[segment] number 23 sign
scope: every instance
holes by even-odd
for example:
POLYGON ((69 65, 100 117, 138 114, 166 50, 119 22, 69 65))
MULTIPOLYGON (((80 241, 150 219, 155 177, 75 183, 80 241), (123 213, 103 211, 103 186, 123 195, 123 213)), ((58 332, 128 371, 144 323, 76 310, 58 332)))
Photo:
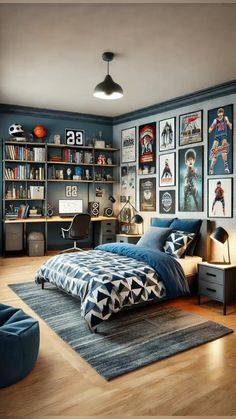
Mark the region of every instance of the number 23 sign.
POLYGON ((65 129, 66 143, 68 145, 77 146, 81 146, 84 144, 85 130, 73 129, 65 129))

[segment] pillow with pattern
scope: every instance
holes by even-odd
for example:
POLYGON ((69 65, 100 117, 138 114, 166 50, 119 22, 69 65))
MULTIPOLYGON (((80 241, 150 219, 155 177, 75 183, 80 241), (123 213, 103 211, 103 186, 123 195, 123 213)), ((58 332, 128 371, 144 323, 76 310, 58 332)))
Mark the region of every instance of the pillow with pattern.
POLYGON ((170 235, 168 236, 164 245, 164 252, 176 258, 180 258, 183 256, 187 249, 190 244, 194 238, 196 234, 194 233, 190 233, 182 231, 176 230, 177 231, 172 231, 170 235))

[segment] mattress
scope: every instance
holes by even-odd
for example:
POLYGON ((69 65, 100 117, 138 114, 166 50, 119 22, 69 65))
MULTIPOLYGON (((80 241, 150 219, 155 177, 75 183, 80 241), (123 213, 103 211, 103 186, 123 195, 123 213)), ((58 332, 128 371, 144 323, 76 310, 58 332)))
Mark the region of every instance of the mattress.
POLYGON ((198 268, 198 263, 201 262, 202 262, 202 258, 198 256, 185 256, 184 258, 176 259, 181 265, 183 269, 186 276, 189 276, 197 274, 198 268))

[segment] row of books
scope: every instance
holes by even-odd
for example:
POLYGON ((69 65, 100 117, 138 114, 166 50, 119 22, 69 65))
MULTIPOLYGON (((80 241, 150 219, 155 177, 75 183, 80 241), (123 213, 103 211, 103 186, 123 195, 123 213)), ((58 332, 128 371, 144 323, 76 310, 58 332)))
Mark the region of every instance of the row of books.
POLYGON ((28 160, 36 162, 44 162, 46 157, 45 152, 45 148, 35 147, 31 148, 27 148, 20 146, 6 145, 5 148, 5 155, 7 160, 20 160, 24 161, 28 160))
POLYGON ((64 149, 63 152, 62 160, 65 162, 76 163, 83 163, 92 164, 93 162, 93 155, 91 152, 83 151, 78 151, 70 149, 64 149))
POLYGON ((5 179, 8 180, 44 180, 45 178, 45 172, 44 167, 38 167, 37 169, 33 168, 29 165, 20 165, 18 166, 13 168, 5 167, 5 179))
POLYGON ((22 205, 24 204, 20 205, 18 212, 18 218, 26 219, 28 216, 29 210, 29 206, 28 204, 24 205, 22 205))

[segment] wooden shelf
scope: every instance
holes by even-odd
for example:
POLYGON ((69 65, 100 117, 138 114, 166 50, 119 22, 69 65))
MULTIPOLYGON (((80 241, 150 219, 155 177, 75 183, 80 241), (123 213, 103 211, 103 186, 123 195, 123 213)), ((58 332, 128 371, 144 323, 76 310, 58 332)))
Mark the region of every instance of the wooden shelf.
POLYGON ((95 167, 103 167, 101 168, 108 167, 118 167, 118 165, 112 164, 102 164, 104 165, 100 164, 94 164, 95 167))
POLYGON ((21 141, 23 142, 7 140, 6 139, 5 144, 12 145, 18 145, 22 146, 23 145, 40 146, 46 146, 46 143, 45 142, 39 143, 41 142, 29 142, 21 141))
POLYGON ((111 148, 106 147, 104 148, 100 148, 94 147, 94 151, 98 150, 99 151, 108 151, 112 152, 115 151, 119 151, 119 149, 111 147, 111 148))
POLYGON ((49 164, 64 165, 69 165, 84 166, 93 166, 93 164, 89 163, 91 164, 87 163, 76 163, 68 162, 60 161, 62 162, 57 161, 53 162, 55 161, 48 160, 47 164, 48 163, 49 164))
POLYGON ((29 163, 33 164, 31 163, 36 164, 34 163, 39 164, 44 164, 47 162, 45 161, 39 161, 23 160, 19 160, 5 159, 4 162, 11 163, 29 163))
POLYGON ((80 146, 63 144, 59 144, 47 143, 48 148, 49 147, 56 148, 71 148, 79 150, 81 149, 84 150, 93 150, 93 147, 87 146, 80 146))
POLYGON ((4 182, 46 182, 46 180, 37 180, 21 179, 4 179, 4 182))
POLYGON ((95 181, 91 180, 86 180, 80 179, 82 180, 78 180, 70 179, 72 180, 64 179, 49 179, 46 181, 51 182, 68 182, 72 183, 70 182, 85 183, 92 183, 95 181))
POLYGON ((5 201, 45 201, 45 199, 40 199, 24 198, 11 198, 9 199, 5 199, 5 201))

